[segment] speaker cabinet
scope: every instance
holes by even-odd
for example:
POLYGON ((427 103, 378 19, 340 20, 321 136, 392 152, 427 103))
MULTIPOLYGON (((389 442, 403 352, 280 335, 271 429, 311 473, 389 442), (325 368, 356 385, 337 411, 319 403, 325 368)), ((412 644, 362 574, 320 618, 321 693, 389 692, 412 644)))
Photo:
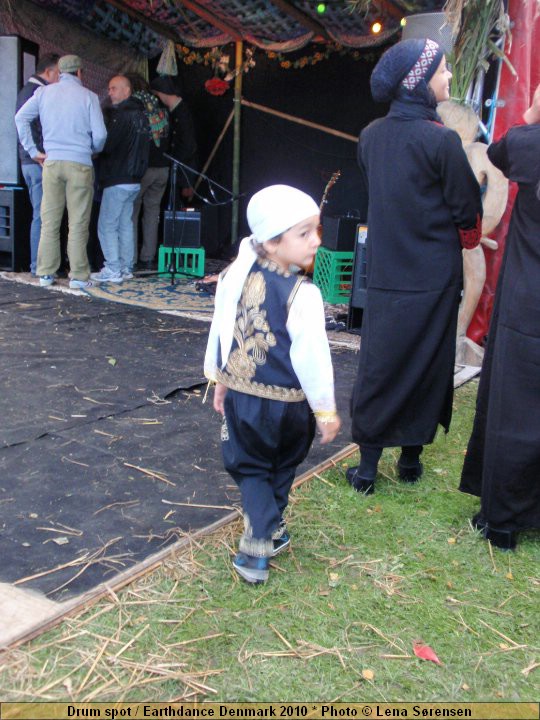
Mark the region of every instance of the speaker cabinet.
POLYGON ((0 269, 19 272, 29 270, 30 260, 30 227, 32 216, 32 208, 29 201, 27 192, 20 188, 5 188, 0 190, 0 269))
POLYGON ((322 222, 322 246, 328 249, 343 252, 353 252, 355 247, 356 230, 359 220, 357 217, 323 215, 322 222))
POLYGON ((12 184, 16 185, 22 182, 18 157, 18 138, 14 118, 18 93, 22 86, 35 71, 37 60, 38 48, 36 44, 16 36, 0 36, 0 66, 2 70, 2 81, 0 85, 0 184, 12 184))
POLYGON ((199 248, 201 245, 201 213, 197 211, 172 211, 168 210, 164 212, 164 234, 163 245, 166 247, 175 247, 179 248, 184 247, 199 248))
POLYGON ((366 303, 367 293, 367 266, 366 251, 367 229, 367 225, 357 225, 356 242, 353 271, 353 278, 347 322, 347 328, 349 332, 360 334, 362 322, 363 312, 366 303))

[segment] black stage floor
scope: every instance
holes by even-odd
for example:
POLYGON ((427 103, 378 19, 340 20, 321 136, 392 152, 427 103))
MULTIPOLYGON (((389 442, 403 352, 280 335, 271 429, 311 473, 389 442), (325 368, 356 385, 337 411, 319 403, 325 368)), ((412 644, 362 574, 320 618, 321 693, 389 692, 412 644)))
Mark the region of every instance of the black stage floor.
MULTIPOLYGON (((220 419, 209 403, 201 403, 205 388, 202 366, 209 324, 147 310, 44 289, 0 279, 0 336, 3 380, 0 401, 0 536, 2 551, 0 581, 39 591, 58 601, 80 594, 150 556, 188 532, 204 528, 228 514, 238 501, 237 489, 222 468, 220 450, 220 419)), ((338 402, 344 428, 335 442, 324 447, 316 440, 301 472, 320 463, 350 442, 348 403, 358 357, 351 349, 333 352, 338 402)))

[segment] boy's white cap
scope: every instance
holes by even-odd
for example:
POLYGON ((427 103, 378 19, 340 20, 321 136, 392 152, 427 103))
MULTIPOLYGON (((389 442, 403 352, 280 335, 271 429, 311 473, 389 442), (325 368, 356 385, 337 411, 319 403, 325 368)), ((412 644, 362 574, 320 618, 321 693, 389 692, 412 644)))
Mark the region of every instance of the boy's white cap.
POLYGON ((255 242, 262 243, 278 236, 300 222, 319 213, 319 207, 311 197, 302 191, 291 186, 279 184, 266 187, 252 196, 247 208, 247 220, 255 242))

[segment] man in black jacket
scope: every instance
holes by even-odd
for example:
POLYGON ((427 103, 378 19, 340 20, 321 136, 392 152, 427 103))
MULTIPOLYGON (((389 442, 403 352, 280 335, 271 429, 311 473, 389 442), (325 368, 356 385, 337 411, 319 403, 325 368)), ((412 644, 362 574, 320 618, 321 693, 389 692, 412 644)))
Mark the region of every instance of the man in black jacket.
POLYGON ((147 168, 150 137, 148 123, 142 104, 132 96, 132 87, 129 79, 121 74, 109 80, 108 93, 112 106, 106 114, 107 140, 99 161, 99 182, 103 190, 98 225, 98 236, 106 264, 100 272, 91 274, 91 280, 98 283, 107 282, 119 283, 133 277, 133 226, 132 221, 133 205, 140 189, 140 181, 147 168))
MULTIPOLYGON (((33 214, 30 232, 30 242, 31 260, 30 271, 34 276, 36 272, 37 255, 41 229, 41 220, 40 215, 42 195, 42 168, 40 164, 33 160, 19 142, 18 147, 22 173, 28 189, 33 210, 33 214)), ((20 109, 38 88, 58 81, 59 77, 58 65, 59 55, 55 54, 47 54, 40 57, 36 67, 36 73, 30 77, 17 96, 16 111, 20 109)), ((41 124, 38 117, 31 124, 32 135, 37 148, 40 152, 44 153, 41 124)))

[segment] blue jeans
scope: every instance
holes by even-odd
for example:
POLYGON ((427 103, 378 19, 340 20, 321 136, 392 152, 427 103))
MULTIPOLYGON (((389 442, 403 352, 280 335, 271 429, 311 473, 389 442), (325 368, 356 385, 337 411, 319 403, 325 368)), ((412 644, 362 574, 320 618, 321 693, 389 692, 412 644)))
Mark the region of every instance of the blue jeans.
POLYGON ((41 204, 43 192, 42 183, 42 167, 37 163, 34 162, 26 164, 22 164, 21 168, 24 179, 28 189, 33 211, 30 233, 30 248, 31 258, 30 271, 34 274, 36 273, 37 257, 39 243, 41 230, 41 204))
POLYGON ((133 266, 134 245, 132 216, 134 203, 139 193, 140 185, 135 185, 130 190, 117 186, 113 186, 105 188, 102 195, 101 205, 98 223, 98 235, 102 251, 105 258, 105 266, 112 272, 117 274, 127 270, 131 271, 133 266))

